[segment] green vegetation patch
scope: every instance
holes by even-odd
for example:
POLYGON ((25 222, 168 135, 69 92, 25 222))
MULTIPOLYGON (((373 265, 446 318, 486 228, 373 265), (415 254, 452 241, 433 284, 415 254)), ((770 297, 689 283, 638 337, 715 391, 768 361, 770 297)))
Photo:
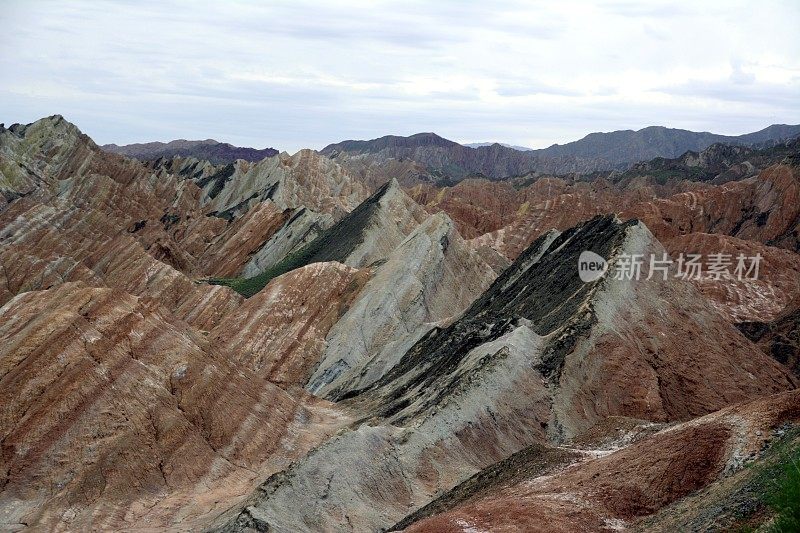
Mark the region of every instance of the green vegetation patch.
POLYGON ((641 532, 658 531, 721 531, 734 533, 798 531, 798 506, 800 502, 798 495, 800 473, 797 469, 800 464, 800 426, 793 423, 787 423, 773 432, 772 439, 767 441, 758 457, 741 468, 693 494, 675 502, 634 524, 633 530, 641 532))
POLYGON ((771 509, 774 514, 773 520, 765 525, 765 530, 774 533, 800 532, 800 442, 796 438, 793 442, 783 443, 779 452, 779 459, 774 466, 765 473, 767 477, 762 498, 765 504, 771 509))

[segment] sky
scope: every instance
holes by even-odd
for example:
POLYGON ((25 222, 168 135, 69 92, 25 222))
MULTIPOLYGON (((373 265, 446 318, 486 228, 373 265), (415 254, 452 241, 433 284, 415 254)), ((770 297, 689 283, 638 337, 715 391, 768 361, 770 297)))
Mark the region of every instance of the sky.
POLYGON ((313 2, 83 1, 0 0, 0 123, 27 123, 48 115, 61 114, 100 144, 212 138, 241 146, 272 147, 293 152, 303 147, 319 149, 332 142, 430 131, 459 142, 495 141, 537 148, 576 140, 591 132, 660 125, 732 135, 755 131, 774 123, 800 124, 800 1, 704 1, 500 2, 434 1, 313 2))

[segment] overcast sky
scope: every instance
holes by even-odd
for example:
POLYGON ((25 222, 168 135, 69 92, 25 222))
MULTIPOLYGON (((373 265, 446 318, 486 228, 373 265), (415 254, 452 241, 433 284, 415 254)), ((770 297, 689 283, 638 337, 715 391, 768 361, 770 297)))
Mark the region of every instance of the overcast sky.
POLYGON ((734 135, 757 130, 773 123, 800 123, 800 1, 651 2, 464 2, 460 1, 342 2, 201 2, 179 1, 128 2, 0 0, 0 123, 27 122, 60 113, 100 143, 209 138, 261 148, 269 145, 292 152, 302 147, 321 148, 330 142, 430 131, 460 142, 498 141, 538 148, 577 139, 590 132, 662 125, 734 135))

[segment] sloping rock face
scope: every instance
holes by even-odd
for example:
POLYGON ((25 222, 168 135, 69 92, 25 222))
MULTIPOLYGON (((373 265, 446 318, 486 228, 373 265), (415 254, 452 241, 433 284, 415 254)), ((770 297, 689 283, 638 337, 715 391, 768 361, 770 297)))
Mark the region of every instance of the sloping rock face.
MULTIPOLYGON (((441 214, 426 219, 386 259, 362 261, 371 265, 359 270, 337 262, 311 262, 274 279, 235 312, 229 314, 213 331, 214 339, 238 353, 237 359, 275 382, 290 385, 305 385, 316 394, 334 397, 373 382, 385 373, 413 343, 437 323, 459 314, 475 300, 494 279, 495 273, 459 236, 449 218, 441 214)), ((370 253, 382 253, 383 248, 375 248, 370 253)))
MULTIPOLYGON (((366 193, 334 164, 308 150, 293 157, 281 157, 262 167, 242 161, 233 171, 227 198, 259 189, 272 191, 272 199, 254 197, 222 219, 209 202, 208 188, 215 183, 227 183, 224 178, 213 178, 226 169, 194 160, 177 159, 146 165, 101 151, 86 135, 57 115, 26 126, 17 125, 0 133, 0 159, 7 198, 18 200, 0 211, 5 302, 14 293, 35 288, 46 288, 63 280, 79 280, 118 287, 138 295, 172 293, 179 300, 203 301, 209 292, 221 295, 232 291, 192 286, 191 277, 232 276, 271 264, 315 238, 339 216, 356 206, 366 193)), ((172 310, 185 302, 171 300, 166 306, 172 310)))
POLYGON ((115 144, 102 145, 102 149, 106 151, 145 161, 163 158, 170 159, 174 157, 190 157, 211 162, 213 164, 226 164, 234 162, 238 159, 255 162, 268 157, 276 156, 279 152, 273 148, 257 149, 245 147, 237 147, 227 143, 221 143, 212 139, 197 141, 181 140, 165 142, 138 143, 120 146, 115 144))
POLYGON ((302 207, 293 211, 291 215, 280 228, 276 231, 250 256, 241 272, 242 277, 252 277, 271 267, 316 239, 327 229, 334 225, 333 217, 328 214, 320 214, 304 207, 302 207))
POLYGON ((451 187, 440 188, 427 184, 421 184, 410 188, 409 193, 415 201, 432 211, 443 211, 455 221, 463 238, 471 239, 500 228, 512 222, 519 209, 525 200, 522 196, 522 191, 518 191, 508 182, 493 182, 481 179, 466 179, 451 187))
POLYGON ((0 310, 0 504, 3 528, 21 524, 44 529, 97 530, 132 528, 159 528, 180 524, 181 529, 203 523, 221 502, 230 502, 249 491, 255 479, 266 472, 281 470, 348 421, 318 400, 296 393, 291 395, 234 362, 226 352, 211 348, 206 340, 182 322, 169 317, 161 307, 117 290, 67 283, 55 289, 27 292, 16 297, 0 310))
POLYGON ((466 179, 451 187, 440 188, 424 184, 411 188, 409 192, 416 201, 432 212, 444 211, 456 222, 461 233, 472 240, 476 246, 487 246, 513 260, 538 236, 551 229, 564 230, 600 214, 616 213, 640 203, 671 196, 678 192, 707 188, 707 185, 685 182, 673 182, 659 184, 643 178, 624 187, 601 177, 588 181, 581 181, 571 178, 535 177, 530 176, 507 181, 490 181, 483 179, 466 179))
POLYGON ((215 240, 222 244, 205 251, 202 260, 204 272, 216 277, 253 276, 271 267, 288 255, 312 241, 361 203, 368 196, 367 189, 359 182, 354 180, 335 163, 311 150, 302 150, 293 156, 284 153, 256 163, 240 160, 224 165, 214 165, 192 158, 178 158, 157 160, 149 164, 156 173, 179 177, 200 187, 200 203, 208 214, 236 224, 215 240))
POLYGON ((675 280, 632 281, 607 278, 585 284, 577 278, 577 257, 589 248, 614 263, 622 254, 664 251, 646 228, 637 222, 621 223, 605 216, 562 234, 550 233, 531 245, 458 320, 446 327, 434 329, 413 346, 391 370, 366 389, 349 392, 343 405, 365 422, 329 441, 282 474, 268 479, 251 497, 242 510, 226 516, 222 531, 256 526, 290 530, 325 527, 364 530, 389 526, 478 471, 533 444, 576 437, 609 416, 625 416, 654 421, 686 420, 739 401, 794 387, 794 381, 781 366, 760 352, 701 297, 690 284, 675 280))
POLYGON ((336 230, 324 235, 325 243, 320 247, 321 253, 327 253, 332 248, 337 253, 341 254, 337 259, 346 264, 356 267, 367 266, 390 255, 427 217, 427 215, 409 196, 404 193, 397 182, 393 180, 383 187, 369 199, 351 213, 347 224, 340 224, 336 230), (339 242, 343 243, 341 247, 335 246, 339 242))
POLYGON ((212 332, 213 343, 234 354, 234 360, 272 381, 285 386, 292 385, 301 386, 305 384, 325 349, 327 333, 346 311, 369 278, 369 272, 358 270, 336 262, 310 264, 274 279, 267 287, 227 316, 212 332))
POLYGON ((666 240, 690 232, 720 233, 798 251, 800 234, 800 176, 796 167, 788 165, 776 165, 764 170, 755 178, 730 183, 696 192, 685 193, 636 206, 625 213, 645 221, 659 237, 666 240))
POLYGON ((172 179, 156 179, 140 165, 102 152, 73 126, 59 117, 53 117, 22 128, 3 132, 0 144, 6 163, 26 170, 37 186, 0 213, 0 253, 3 280, 2 303, 21 292, 52 287, 66 281, 79 281, 121 289, 133 294, 159 300, 167 309, 207 330, 226 312, 241 299, 229 289, 196 286, 187 275, 198 270, 198 259, 192 256, 190 245, 184 246, 186 233, 210 237, 224 229, 225 223, 205 216, 196 207, 198 188, 172 179), (62 141, 58 149, 50 147, 53 138, 62 141))
POLYGON ((547 190, 547 196, 518 209, 519 215, 513 216, 507 225, 481 236, 476 242, 490 245, 512 259, 540 234, 551 228, 564 229, 598 214, 618 212, 623 218, 634 217, 644 221, 661 241, 667 243, 670 239, 693 232, 718 233, 797 251, 799 230, 800 189, 797 167, 782 164, 767 168, 756 177, 729 183, 717 187, 684 183, 685 190, 664 196, 670 188, 641 188, 632 182, 623 190, 612 184, 598 182, 570 185, 558 180, 533 184, 537 191, 547 190))
MULTIPOLYGON (((741 370, 758 371, 750 361, 752 346, 688 284, 676 279, 624 280, 607 277, 601 282, 583 284, 577 277, 576 267, 579 253, 589 249, 612 261, 622 253, 661 256, 664 250, 641 223, 618 224, 612 217, 601 217, 556 237, 539 258, 545 239, 535 242, 454 325, 424 340, 408 353, 388 377, 413 374, 425 384, 419 390, 446 390, 429 382, 436 374, 426 368, 427 362, 441 368, 444 360, 464 354, 461 342, 477 342, 471 333, 518 319, 529 320, 538 335, 551 337, 553 342, 538 365, 541 374, 560 385, 550 429, 552 437, 572 437, 604 416, 621 415, 657 420, 685 419, 758 394, 750 385, 751 378, 741 370), (736 379, 724 391, 709 389, 685 377, 689 375, 718 375, 720 379, 736 379), (615 375, 619 368, 630 375, 637 366, 637 381, 652 381, 653 386, 630 387, 626 384, 615 390, 611 385, 615 380, 630 381, 630 376, 615 375), (607 412, 597 412, 592 404, 576 409, 572 402, 585 400, 607 412), (683 324, 687 314, 691 316, 690 324, 683 324), (739 371, 728 367, 742 364, 739 371), (660 397, 648 396, 657 390, 660 397), (446 345, 456 339, 456 346, 446 345)), ((792 384, 772 362, 764 369, 771 377, 766 390, 779 390, 792 384)), ((483 343, 506 331, 502 326, 480 338, 483 343)), ((391 400, 400 406, 410 399, 407 393, 391 400)))
POLYGON ((486 246, 494 249, 502 255, 513 260, 539 236, 551 229, 565 230, 598 215, 618 212, 621 205, 633 204, 639 198, 651 198, 655 195, 649 191, 637 191, 631 194, 626 194, 607 182, 581 183, 574 184, 558 179, 538 180, 521 195, 517 210, 507 217, 508 222, 500 227, 473 239, 474 246, 486 246))
MULTIPOLYGON (((737 280, 730 276, 721 279, 703 278, 695 284, 724 311, 732 321, 773 319, 797 294, 797 268, 796 237, 799 232, 797 167, 793 163, 770 166, 756 177, 715 186, 690 182, 670 182, 663 185, 632 179, 622 185, 598 179, 590 183, 544 178, 520 189, 515 189, 508 183, 494 183, 478 180, 466 180, 453 187, 441 189, 419 185, 411 190, 412 195, 430 211, 442 210, 452 214, 462 232, 470 236, 490 230, 472 239, 471 244, 493 265, 493 257, 515 258, 530 242, 550 228, 562 230, 598 214, 616 212, 623 218, 638 217, 651 227, 676 262, 681 254, 702 254, 705 262, 715 254, 732 255, 734 260, 740 254, 750 257, 762 256, 758 280, 737 280), (495 207, 498 202, 506 207, 495 207)), ((784 160, 790 163, 797 152, 797 142, 780 146, 790 152, 784 160)))
POLYGON ((346 168, 349 174, 362 183, 370 190, 376 190, 393 179, 397 180, 402 187, 412 187, 419 184, 432 183, 437 182, 441 177, 439 173, 433 172, 422 163, 406 158, 377 159, 370 157, 365 157, 341 153, 337 155, 331 154, 324 154, 329 156, 339 164, 346 168))
POLYGON ((428 216, 414 201, 403 192, 395 180, 386 184, 338 222, 301 250, 292 259, 293 263, 309 264, 313 262, 336 261, 358 268, 370 265, 376 261, 385 259, 428 216))
POLYGON ((156 162, 155 168, 163 168, 193 181, 202 190, 201 201, 220 217, 236 217, 260 201, 271 200, 281 210, 305 207, 319 213, 329 214, 338 220, 368 196, 367 189, 359 182, 354 180, 336 163, 312 150, 304 149, 292 156, 285 153, 256 162, 240 160, 224 165, 206 166, 193 159, 156 162))
POLYGON ((293 248, 309 237, 298 232, 292 238, 291 233, 298 228, 296 222, 307 209, 299 208, 294 215, 292 210, 280 210, 274 202, 267 200, 255 205, 243 215, 231 223, 218 238, 216 245, 204 249, 198 260, 204 273, 209 275, 222 277, 235 276, 247 270, 249 265, 256 263, 266 263, 269 267, 269 260, 277 261, 289 253, 293 248))
MULTIPOLYGON (((313 263, 335 261, 358 269, 386 259, 407 236, 415 230, 429 215, 408 196, 402 190, 394 179, 386 184, 331 227, 321 232, 319 236, 253 277, 233 280, 221 280, 220 282, 229 283, 248 298, 261 290, 271 279, 297 268, 313 263)), ((290 219, 290 224, 301 226, 301 221, 290 219)), ((254 257, 262 257, 257 251, 254 257)), ((300 233, 290 229, 296 236, 300 233)), ((249 265, 249 271, 254 271, 253 267, 249 265)), ((280 237, 281 231, 275 237, 280 237)), ((269 241, 264 247, 269 247, 269 241)))
MULTIPOLYGON (((527 474, 524 467, 509 473, 507 481, 471 498, 443 513, 412 524, 404 530, 414 532, 433 531, 441 532, 519 530, 555 532, 622 530, 636 525, 644 517, 693 492, 742 469, 743 465, 760 455, 788 424, 800 422, 800 393, 793 391, 720 411, 693 421, 670 427, 625 448, 581 461, 557 473, 548 475, 527 474)), ((675 515, 665 529, 646 522, 643 531, 668 531, 697 529, 675 515)))
POLYGON ((439 213, 427 219, 397 247, 395 251, 378 267, 358 298, 330 331, 324 356, 308 383, 308 389, 316 395, 338 397, 373 383, 398 362, 403 353, 437 323, 453 317, 468 307, 495 279, 494 271, 464 243, 448 216, 439 213))

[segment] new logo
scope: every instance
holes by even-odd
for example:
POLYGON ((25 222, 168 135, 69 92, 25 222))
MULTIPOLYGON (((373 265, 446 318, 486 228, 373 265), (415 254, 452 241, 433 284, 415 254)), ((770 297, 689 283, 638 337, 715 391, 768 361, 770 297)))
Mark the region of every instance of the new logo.
POLYGON ((581 253, 578 260, 578 269, 580 279, 584 282, 592 282, 602 277, 608 271, 608 263, 603 257, 591 251, 586 250, 581 253))

